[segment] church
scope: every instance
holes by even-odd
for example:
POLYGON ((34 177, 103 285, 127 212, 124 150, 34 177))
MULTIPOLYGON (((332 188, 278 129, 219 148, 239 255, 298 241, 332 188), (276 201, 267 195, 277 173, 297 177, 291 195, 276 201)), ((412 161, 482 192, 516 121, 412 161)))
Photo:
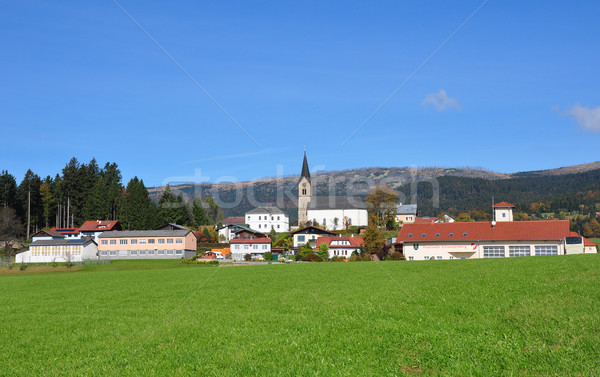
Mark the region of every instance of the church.
POLYGON ((340 230, 349 228, 353 226, 363 227, 368 225, 368 214, 366 204, 357 198, 335 196, 317 197, 312 195, 312 184, 307 159, 306 152, 304 152, 304 158, 301 172, 301 176, 298 185, 298 224, 300 228, 309 225, 319 226, 328 230, 340 230))

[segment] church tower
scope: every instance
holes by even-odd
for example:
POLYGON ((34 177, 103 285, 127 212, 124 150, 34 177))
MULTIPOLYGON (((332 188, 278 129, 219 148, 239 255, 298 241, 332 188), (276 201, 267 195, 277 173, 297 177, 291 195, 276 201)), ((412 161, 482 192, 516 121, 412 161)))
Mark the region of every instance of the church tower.
POLYGON ((307 213, 308 205, 311 200, 311 183, 310 174, 305 150, 301 176, 298 185, 298 226, 303 227, 307 223, 308 219, 307 213))

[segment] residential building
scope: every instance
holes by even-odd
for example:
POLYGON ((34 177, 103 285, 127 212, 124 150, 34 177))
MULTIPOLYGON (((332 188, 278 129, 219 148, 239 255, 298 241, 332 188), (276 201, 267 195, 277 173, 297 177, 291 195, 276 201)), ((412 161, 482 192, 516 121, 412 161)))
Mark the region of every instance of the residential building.
POLYGON ((234 260, 240 261, 245 259, 245 254, 250 254, 252 259, 258 259, 262 258, 264 253, 271 252, 272 242, 270 238, 263 237, 261 238, 235 238, 230 241, 230 248, 233 261, 234 260))
POLYGON ((78 229, 81 234, 81 238, 86 237, 94 239, 98 244, 98 239, 101 234, 108 231, 117 231, 121 230, 121 224, 116 220, 97 220, 93 221, 87 221, 78 229))
POLYGON ((32 235, 32 242, 38 241, 41 240, 58 240, 65 239, 65 236, 61 233, 55 230, 45 230, 45 229, 39 231, 32 235))
POLYGON ((41 263, 64 262, 80 262, 91 259, 98 259, 98 249, 96 243, 90 239, 66 239, 38 239, 30 244, 28 250, 17 254, 15 259, 17 263, 41 263))
POLYGON ((167 223, 155 229, 158 230, 187 230, 190 229, 184 226, 173 223, 167 223))
POLYGON ((399 224, 414 223, 416 219, 417 215, 417 204, 404 204, 400 203, 396 208, 395 217, 395 221, 399 224))
POLYGON ((349 258, 353 252, 360 253, 361 246, 364 246, 364 241, 362 237, 356 236, 345 237, 343 236, 337 236, 333 237, 321 237, 317 239, 316 244, 316 250, 324 243, 328 245, 329 249, 329 258, 338 257, 349 258))
POLYGON ((195 234, 191 230, 187 229, 185 230, 157 230, 135 231, 119 231, 105 232, 99 235, 100 242, 98 246, 99 253, 99 257, 103 259, 171 259, 190 258, 196 255, 197 239, 195 234))
POLYGON ((313 248, 314 248, 317 239, 321 237, 336 236, 336 233, 328 231, 324 229, 318 227, 312 226, 308 226, 290 233, 292 236, 292 248, 297 249, 307 243, 311 243, 313 248))
POLYGON ((235 232, 236 232, 242 229, 241 226, 247 226, 245 223, 245 219, 244 215, 239 217, 229 217, 223 220, 222 225, 218 230, 218 236, 220 242, 228 242, 235 237, 235 232))
POLYGON ((267 233, 274 229, 277 233, 289 231, 289 217, 280 209, 276 207, 259 207, 250 211, 245 214, 245 222, 249 228, 260 232, 267 233))
POLYGON ((583 238, 584 244, 584 253, 597 253, 597 245, 593 242, 586 238, 583 238))

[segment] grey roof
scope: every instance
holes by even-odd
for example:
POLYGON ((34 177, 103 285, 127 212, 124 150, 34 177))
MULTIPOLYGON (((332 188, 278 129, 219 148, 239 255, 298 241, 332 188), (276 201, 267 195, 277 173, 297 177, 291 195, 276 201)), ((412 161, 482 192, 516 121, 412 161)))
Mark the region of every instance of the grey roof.
POLYGON ((309 201, 308 210, 340 209, 367 209, 367 205, 359 198, 355 197, 337 196, 328 196, 326 197, 312 197, 310 203, 309 201))
POLYGON ((396 210, 397 215, 398 214, 409 214, 416 215, 417 213, 417 204, 399 204, 396 210))
POLYGON ((157 228, 156 230, 176 230, 174 229, 183 230, 188 230, 188 228, 184 226, 176 224, 177 223, 169 223, 162 225, 163 226, 157 228))
POLYGON ((249 227, 245 225, 242 225, 238 224, 234 226, 236 226, 240 228, 240 230, 233 232, 236 233, 243 232, 245 231, 254 234, 258 234, 265 235, 265 233, 252 229, 249 227))
POLYGON ((306 178, 309 182, 311 181, 309 169, 306 155, 306 151, 305 150, 304 155, 303 164, 301 174, 301 178, 306 178))
POLYGON ((164 230, 149 230, 127 231, 112 231, 104 232, 98 236, 101 238, 112 238, 135 237, 183 237, 192 231, 188 229, 184 230, 164 230))
POLYGON ((96 244, 92 239, 84 238, 82 239, 64 239, 42 240, 37 240, 30 244, 30 248, 32 246, 67 246, 82 245, 86 245, 90 242, 96 244))
POLYGON ((271 215, 276 214, 285 214, 282 210, 276 207, 259 207, 247 212, 246 211, 246 215, 251 214, 267 214, 271 215))
POLYGON ((324 234, 333 235, 337 235, 336 233, 325 230, 324 229, 313 226, 308 226, 297 230, 290 233, 291 235, 298 234, 317 234, 326 235, 324 234))

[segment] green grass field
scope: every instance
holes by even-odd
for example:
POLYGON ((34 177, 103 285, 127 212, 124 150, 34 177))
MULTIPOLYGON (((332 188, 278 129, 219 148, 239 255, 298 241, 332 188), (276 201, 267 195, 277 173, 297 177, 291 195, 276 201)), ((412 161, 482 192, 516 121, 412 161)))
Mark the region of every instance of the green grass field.
POLYGON ((118 262, 101 266, 87 266, 77 271, 36 273, 32 270, 0 276, 0 375, 250 375, 313 376, 445 375, 600 376, 600 255, 581 255, 501 259, 407 262, 325 263, 219 267, 179 265, 176 261, 118 262))

